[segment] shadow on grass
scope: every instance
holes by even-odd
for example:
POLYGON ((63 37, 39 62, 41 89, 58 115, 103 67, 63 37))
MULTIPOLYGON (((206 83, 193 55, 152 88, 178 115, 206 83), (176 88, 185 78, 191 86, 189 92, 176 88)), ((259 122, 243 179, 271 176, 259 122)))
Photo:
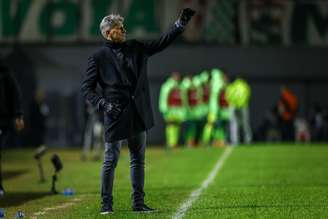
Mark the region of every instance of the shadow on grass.
POLYGON ((15 178, 19 176, 23 175, 29 172, 26 168, 25 170, 15 170, 7 171, 3 171, 2 175, 3 179, 10 179, 15 178))
POLYGON ((43 197, 53 195, 49 192, 9 192, 5 194, 5 196, 0 198, 0 207, 7 207, 18 206, 23 204, 29 201, 38 199, 43 198, 43 197))

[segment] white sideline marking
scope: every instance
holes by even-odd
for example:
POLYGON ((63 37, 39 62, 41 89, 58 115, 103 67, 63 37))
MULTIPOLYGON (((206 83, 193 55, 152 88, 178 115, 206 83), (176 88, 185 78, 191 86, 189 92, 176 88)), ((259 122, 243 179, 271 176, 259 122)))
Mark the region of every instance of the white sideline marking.
POLYGON ((206 179, 202 183, 200 187, 192 192, 186 201, 183 202, 180 207, 176 213, 172 218, 175 219, 179 219, 183 218, 183 217, 187 211, 192 205, 199 197, 201 194, 209 185, 215 178, 218 173, 222 167, 224 163, 231 153, 233 149, 233 147, 227 147, 224 152, 220 157, 212 170, 206 179))
POLYGON ((56 206, 55 207, 51 207, 45 208, 42 210, 38 212, 35 212, 31 218, 32 219, 38 219, 37 216, 45 215, 48 211, 56 210, 61 209, 67 208, 74 205, 76 203, 82 201, 82 198, 75 198, 73 199, 69 202, 64 203, 56 206))

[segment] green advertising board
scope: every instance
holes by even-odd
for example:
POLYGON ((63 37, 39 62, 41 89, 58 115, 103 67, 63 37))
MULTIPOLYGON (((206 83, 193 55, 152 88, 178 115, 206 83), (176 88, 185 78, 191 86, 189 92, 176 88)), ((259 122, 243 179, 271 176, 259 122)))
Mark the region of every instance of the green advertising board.
POLYGON ((159 28, 155 14, 155 0, 133 0, 129 1, 125 9, 119 8, 121 0, 59 0, 55 1, 39 0, 21 0, 17 1, 7 0, 0 0, 0 42, 10 42, 16 39, 26 42, 39 42, 52 40, 57 41, 69 41, 80 40, 85 41, 100 39, 99 24, 103 17, 111 13, 117 13, 119 10, 125 18, 125 24, 130 33, 133 35, 140 33, 145 35, 144 38, 148 35, 158 34, 159 28))
POLYGON ((318 0, 294 2, 290 0, 280 1, 275 4, 262 3, 258 5, 256 0, 178 0, 174 1, 164 0, 0 0, 0 43, 11 43, 17 40, 24 43, 34 42, 38 43, 47 42, 91 42, 103 40, 99 31, 99 24, 104 16, 113 13, 118 13, 125 17, 125 25, 130 38, 152 39, 157 37, 169 27, 174 22, 182 8, 191 7, 197 11, 196 15, 187 28, 182 38, 189 43, 215 43, 229 45, 242 45, 281 46, 300 45, 317 46, 328 45, 328 2, 318 0))

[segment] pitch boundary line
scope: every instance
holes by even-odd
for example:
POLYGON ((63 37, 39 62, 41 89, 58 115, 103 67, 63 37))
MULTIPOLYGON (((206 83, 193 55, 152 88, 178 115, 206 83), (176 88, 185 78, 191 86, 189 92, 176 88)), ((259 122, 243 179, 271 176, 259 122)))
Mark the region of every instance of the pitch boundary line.
POLYGON ((62 204, 58 205, 54 207, 48 207, 43 209, 43 210, 36 212, 33 213, 31 217, 31 219, 38 219, 38 216, 42 216, 49 212, 50 211, 64 209, 72 206, 78 202, 82 201, 82 197, 84 196, 80 196, 79 198, 75 198, 68 202, 66 202, 62 204))
POLYGON ((210 183, 212 183, 215 178, 221 169, 223 165, 226 160, 230 155, 233 149, 233 147, 227 147, 224 151, 224 153, 220 157, 212 170, 209 174, 207 178, 203 181, 200 187, 192 192, 189 196, 188 199, 183 202, 175 214, 172 218, 173 219, 179 219, 183 218, 185 214, 196 200, 197 200, 203 191, 208 187, 210 183))

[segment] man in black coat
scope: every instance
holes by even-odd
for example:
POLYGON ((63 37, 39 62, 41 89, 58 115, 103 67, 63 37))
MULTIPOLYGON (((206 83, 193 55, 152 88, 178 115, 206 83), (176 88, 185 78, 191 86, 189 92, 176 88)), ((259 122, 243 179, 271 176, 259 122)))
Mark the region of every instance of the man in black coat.
POLYGON ((104 111, 105 153, 102 171, 102 182, 101 189, 102 205, 101 214, 107 214, 112 212, 113 199, 112 194, 115 166, 116 167, 119 156, 121 144, 122 140, 127 139, 130 152, 131 165, 132 199, 132 209, 135 211, 150 211, 154 210, 144 205, 144 165, 146 141, 146 131, 150 129, 154 124, 153 113, 151 107, 149 88, 149 83, 147 73, 147 64, 148 58, 164 49, 168 46, 181 34, 195 12, 191 9, 187 8, 182 11, 179 18, 171 29, 157 40, 145 42, 141 42, 134 40, 125 41, 126 33, 123 24, 124 19, 118 15, 111 15, 104 17, 100 25, 100 29, 102 34, 106 40, 105 45, 89 57, 86 76, 82 84, 82 91, 86 99, 92 104, 100 110, 104 111), (98 83, 102 89, 102 94, 96 93, 96 88, 98 83))
POLYGON ((2 181, 2 149, 6 143, 6 139, 8 136, 8 132, 12 131, 15 127, 19 131, 24 128, 24 124, 21 101, 21 95, 20 90, 15 80, 11 74, 9 70, 4 64, 0 58, 0 196, 4 196, 4 191, 2 181))

